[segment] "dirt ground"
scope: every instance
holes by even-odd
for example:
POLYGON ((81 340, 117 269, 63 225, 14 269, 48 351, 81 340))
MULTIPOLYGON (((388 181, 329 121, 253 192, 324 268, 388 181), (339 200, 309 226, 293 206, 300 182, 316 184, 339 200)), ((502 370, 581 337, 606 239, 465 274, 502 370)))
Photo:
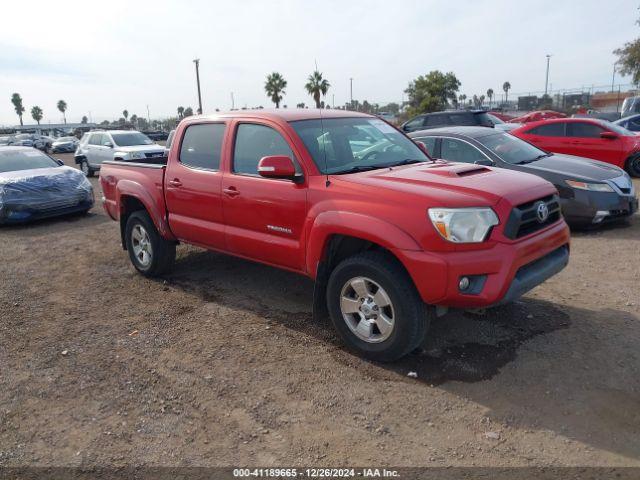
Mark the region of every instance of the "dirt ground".
MULTIPOLYGON (((561 273, 514 304, 480 314, 456 312, 435 322, 423 350, 392 366, 370 363, 344 350, 327 323, 311 321, 312 283, 302 277, 272 268, 186 246, 179 247, 176 268, 165 280, 148 280, 136 273, 120 246, 118 226, 97 205, 88 216, 45 221, 26 226, 0 228, 0 466, 109 466, 128 465, 181 466, 536 466, 561 465, 640 466, 640 215, 636 215, 629 226, 573 235, 571 264, 561 273)), ((97 200, 101 195, 97 180, 93 179, 97 200)), ((70 155, 55 155, 70 163, 70 155)))

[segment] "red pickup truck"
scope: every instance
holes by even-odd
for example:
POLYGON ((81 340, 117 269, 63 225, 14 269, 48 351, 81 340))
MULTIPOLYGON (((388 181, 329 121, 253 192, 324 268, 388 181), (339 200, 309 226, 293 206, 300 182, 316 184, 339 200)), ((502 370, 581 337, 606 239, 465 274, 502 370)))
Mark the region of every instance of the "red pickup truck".
POLYGON ((328 313, 343 341, 369 358, 391 362, 420 346, 432 317, 444 313, 448 307, 470 308, 483 307, 511 301, 560 271, 569 261, 569 231, 561 215, 556 189, 549 183, 533 175, 478 165, 451 163, 431 159, 421 147, 382 119, 353 112, 297 109, 272 111, 244 111, 187 118, 179 124, 167 158, 151 158, 137 162, 105 161, 100 174, 105 211, 120 224, 122 244, 135 268, 145 276, 165 274, 174 262, 176 245, 181 242, 246 258, 307 275, 315 280, 314 315, 328 313))

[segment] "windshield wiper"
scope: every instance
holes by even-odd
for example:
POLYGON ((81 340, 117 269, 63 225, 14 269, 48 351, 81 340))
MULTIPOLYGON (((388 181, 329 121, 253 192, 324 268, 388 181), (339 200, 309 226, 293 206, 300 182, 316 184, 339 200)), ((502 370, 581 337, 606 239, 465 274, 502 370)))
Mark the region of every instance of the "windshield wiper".
POLYGON ((399 162, 394 163, 390 164, 385 164, 384 167, 393 167, 418 163, 421 163, 427 160, 407 159, 406 159, 399 162))
POLYGON ((546 153, 539 155, 532 159, 528 160, 524 160, 520 162, 517 163, 519 164, 526 164, 534 162, 543 158, 544 158, 548 157, 552 155, 551 153, 546 153))
POLYGON ((386 165, 358 165, 348 169, 329 173, 332 174, 345 174, 361 172, 373 170, 375 169, 386 168, 386 165))

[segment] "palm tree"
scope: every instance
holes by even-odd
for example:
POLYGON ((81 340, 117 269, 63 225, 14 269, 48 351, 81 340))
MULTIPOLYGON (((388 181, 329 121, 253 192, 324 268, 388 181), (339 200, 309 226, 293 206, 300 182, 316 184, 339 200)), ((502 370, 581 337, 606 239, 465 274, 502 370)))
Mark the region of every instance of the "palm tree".
POLYGON ((508 98, 508 92, 511 88, 511 84, 507 81, 503 83, 503 89, 505 93, 505 103, 507 102, 508 98))
POLYGON ((280 101, 281 101, 285 92, 284 90, 287 86, 287 82, 279 72, 274 72, 267 76, 265 84, 265 91, 277 108, 279 108, 280 101))
MULTIPOLYGON (((83 124, 87 124, 88 122, 88 120, 87 116, 83 116, 81 120, 82 125, 83 124)), ((107 120, 107 126, 109 122, 107 120)))
POLYGON ((480 95, 479 100, 479 106, 481 109, 484 103, 485 97, 485 95, 480 95))
POLYGON ((39 106, 36 106, 32 107, 31 112, 32 118, 36 121, 39 126, 41 121, 43 117, 43 111, 39 106))
POLYGON ((489 108, 491 108, 491 104, 494 93, 493 89, 489 88, 486 93, 487 93, 487 97, 489 98, 489 108))
POLYGON ((13 105, 17 115, 19 116, 21 126, 23 125, 23 121, 22 116, 25 111, 25 109, 23 106, 22 99, 19 93, 13 93, 11 99, 11 101, 13 105))
POLYGON ((308 81, 305 88, 309 94, 313 97, 316 104, 316 108, 321 108, 320 99, 320 95, 325 96, 330 86, 329 82, 325 79, 322 78, 322 74, 316 70, 308 77, 308 81))
POLYGON ((135 114, 134 113, 131 117, 131 123, 135 126, 137 126, 138 116, 135 114))
POLYGON ((63 100, 59 100, 57 104, 57 107, 60 112, 63 113, 64 123, 65 124, 67 123, 66 118, 66 114, 65 114, 67 107, 67 103, 63 100))
POLYGON ((460 104, 461 104, 464 109, 464 103, 467 98, 466 94, 461 94, 459 97, 460 104))
POLYGON ((188 108, 184 109, 184 114, 183 112, 184 117, 188 117, 193 115, 193 111, 192 107, 186 107, 188 108))
POLYGON ((127 120, 129 115, 129 114, 128 110, 124 109, 122 113, 126 123, 127 120))
POLYGON ((177 109, 178 117, 180 119, 184 118, 184 114, 185 108, 183 106, 179 106, 177 109))

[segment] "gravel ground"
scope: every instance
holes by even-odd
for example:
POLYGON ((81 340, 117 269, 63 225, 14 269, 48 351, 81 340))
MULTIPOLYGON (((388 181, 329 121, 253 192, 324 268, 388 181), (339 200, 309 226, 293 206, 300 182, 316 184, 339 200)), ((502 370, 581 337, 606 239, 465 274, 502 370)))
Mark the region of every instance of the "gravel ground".
MULTIPOLYGON (((534 466, 561 465, 640 466, 640 217, 636 215, 629 225, 573 235, 570 267, 516 303, 480 314, 456 312, 435 322, 423 350, 394 365, 374 364, 344 351, 327 322, 311 321, 312 282, 291 273, 186 246, 179 247, 175 271, 163 280, 148 280, 137 274, 120 246, 118 228, 97 205, 88 216, 49 220, 26 226, 0 228, 2 247, 0 299, 0 466, 245 466, 249 465, 384 466, 534 466)), ((93 179, 98 200, 101 194, 97 180, 93 179)), ((70 155, 56 155, 70 163, 70 155)))

